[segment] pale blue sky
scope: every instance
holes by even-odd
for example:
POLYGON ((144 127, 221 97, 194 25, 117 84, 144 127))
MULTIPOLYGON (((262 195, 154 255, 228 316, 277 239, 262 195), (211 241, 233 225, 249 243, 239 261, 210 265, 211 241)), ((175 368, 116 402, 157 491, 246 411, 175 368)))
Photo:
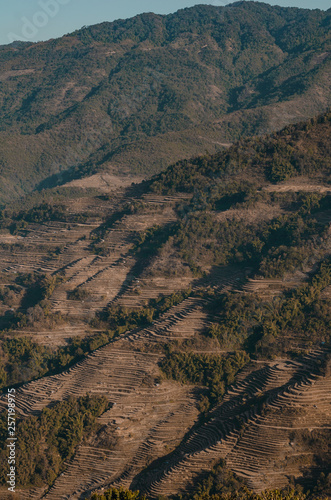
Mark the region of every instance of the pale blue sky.
MULTIPOLYGON (((160 14, 166 14, 187 7, 199 4, 226 5, 230 1, 224 0, 140 0, 6 0, 0 0, 0 44, 5 44, 17 39, 36 41, 54 38, 73 31, 85 25, 90 25, 106 21, 111 21, 121 18, 127 18, 143 12, 154 12, 160 14)), ((330 8, 330 0, 271 0, 267 3, 285 6, 326 9, 330 8)))

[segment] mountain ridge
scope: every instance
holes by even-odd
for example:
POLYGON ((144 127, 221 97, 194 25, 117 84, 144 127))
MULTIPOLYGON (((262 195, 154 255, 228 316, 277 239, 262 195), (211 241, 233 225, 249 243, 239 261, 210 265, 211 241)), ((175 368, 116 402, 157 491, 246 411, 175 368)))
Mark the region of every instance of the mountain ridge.
POLYGON ((49 177, 88 164, 91 170, 97 166, 108 171, 149 176, 165 168, 169 163, 209 151, 213 153, 243 136, 258 135, 282 128, 285 124, 308 118, 324 111, 331 104, 329 88, 328 25, 330 18, 329 12, 273 7, 263 3, 239 2, 225 7, 197 6, 166 16, 144 14, 128 20, 105 23, 82 29, 61 38, 18 48, 2 47, 0 51, 0 125, 0 195, 3 202, 35 189, 49 177))

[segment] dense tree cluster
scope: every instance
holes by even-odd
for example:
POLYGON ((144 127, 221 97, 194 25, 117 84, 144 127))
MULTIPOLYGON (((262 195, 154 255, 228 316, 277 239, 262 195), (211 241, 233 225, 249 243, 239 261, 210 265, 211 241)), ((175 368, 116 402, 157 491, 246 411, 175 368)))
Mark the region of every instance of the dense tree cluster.
POLYGON ((220 194, 227 187, 225 193, 228 197, 239 179, 243 182, 241 190, 252 180, 256 183, 269 180, 275 183, 286 180, 295 175, 307 175, 311 176, 327 174, 330 170, 330 144, 328 140, 330 133, 331 111, 309 121, 286 127, 281 131, 267 137, 242 140, 230 147, 227 151, 212 155, 199 156, 190 160, 179 161, 154 178, 151 184, 151 190, 158 193, 168 194, 178 192, 196 193, 212 186, 216 183, 220 183, 220 194), (233 181, 234 174, 237 178, 233 181), (230 183, 229 189, 226 185, 230 183))
MULTIPOLYGON (((329 498, 323 492, 309 493, 308 494, 292 489, 287 491, 273 490, 266 491, 260 494, 254 493, 248 490, 238 478, 237 478, 222 465, 215 467, 208 477, 197 486, 192 494, 186 495, 174 496, 170 498, 161 495, 158 500, 326 500, 329 498)), ((138 491, 112 488, 102 493, 94 493, 90 500, 147 500, 149 499, 138 491)))
MULTIPOLYGON (((228 355, 223 357, 218 355, 217 356, 178 352, 169 350, 161 365, 161 369, 167 377, 183 383, 189 383, 204 386, 208 388, 208 399, 212 404, 220 402, 225 392, 226 387, 234 382, 236 374, 249 362, 250 358, 245 352, 238 351, 234 354, 228 355)), ((207 401, 204 399, 204 410, 208 409, 207 401)))
POLYGON ((229 349, 244 348, 250 352, 262 357, 273 357, 288 351, 287 338, 301 335, 312 345, 318 345, 322 342, 326 344, 330 343, 331 319, 331 300, 323 296, 323 290, 331 285, 331 263, 329 259, 320 264, 319 268, 311 280, 294 290, 286 293, 279 297, 275 297, 272 301, 265 301, 253 294, 242 296, 232 293, 222 295, 209 305, 213 312, 218 312, 219 321, 213 324, 209 331, 209 335, 218 338, 222 347, 229 349))
POLYGON ((207 265, 224 265, 236 263, 244 263, 254 267, 258 273, 266 277, 281 277, 287 272, 292 271, 314 258, 318 259, 319 251, 328 235, 328 223, 317 222, 316 217, 330 206, 330 195, 299 193, 295 196, 273 196, 281 206, 285 213, 269 221, 260 221, 248 223, 244 218, 217 220, 217 213, 212 208, 219 203, 241 208, 257 203, 259 195, 255 189, 247 198, 239 187, 239 191, 234 191, 228 196, 222 196, 219 200, 211 199, 205 201, 211 208, 195 206, 197 198, 187 205, 183 204, 179 212, 179 221, 164 227, 154 227, 141 234, 132 252, 139 258, 150 257, 158 254, 164 245, 170 241, 180 258, 188 264, 193 272, 198 273, 207 265))
POLYGON ((44 202, 34 206, 30 209, 17 211, 9 208, 0 211, 0 228, 8 228, 13 235, 17 234, 29 228, 29 224, 38 223, 43 223, 52 221, 56 222, 79 223, 84 223, 87 219, 87 214, 81 213, 72 215, 66 210, 64 205, 59 205, 48 202, 44 202))
POLYGON ((192 294, 191 289, 187 289, 173 293, 167 296, 160 295, 158 298, 150 300, 147 306, 136 309, 131 309, 118 306, 111 306, 98 313, 98 318, 105 323, 118 334, 122 333, 136 327, 142 327, 147 325, 159 317, 159 315, 183 301, 192 294))
MULTIPOLYGON (((17 462, 19 466, 17 470, 17 486, 34 486, 51 485, 59 474, 64 468, 64 462, 72 457, 78 444, 95 429, 96 420, 108 407, 108 402, 105 397, 92 396, 86 396, 76 399, 72 398, 56 404, 51 408, 45 408, 38 417, 31 416, 17 421, 17 434, 19 438, 19 447, 17 447, 17 462)), ((0 416, 0 482, 3 486, 7 480, 7 464, 8 457, 6 445, 7 429, 7 415, 4 411, 0 416)))

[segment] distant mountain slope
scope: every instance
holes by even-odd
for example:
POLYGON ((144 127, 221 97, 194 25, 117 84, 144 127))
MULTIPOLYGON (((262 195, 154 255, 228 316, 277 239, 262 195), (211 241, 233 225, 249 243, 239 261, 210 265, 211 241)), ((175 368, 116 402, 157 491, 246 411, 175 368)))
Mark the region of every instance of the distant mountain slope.
POLYGON ((241 137, 265 133, 324 111, 331 103, 329 88, 330 73, 329 44, 330 11, 309 10, 275 7, 255 2, 239 2, 224 7, 198 6, 166 16, 144 14, 128 20, 105 23, 82 29, 59 39, 30 45, 0 47, 0 197, 5 200, 32 190, 42 181, 55 174, 86 163, 90 169, 111 167, 129 173, 151 174, 159 171, 173 161, 208 151, 214 152, 241 137))
POLYGON ((227 150, 213 155, 200 156, 192 159, 179 161, 151 179, 150 188, 153 192, 165 194, 173 194, 177 192, 188 193, 204 193, 214 197, 218 189, 224 195, 230 195, 229 188, 234 182, 239 190, 240 183, 247 183, 251 186, 261 185, 267 181, 275 183, 287 180, 294 177, 302 176, 330 182, 331 164, 331 109, 327 112, 308 121, 287 126, 282 130, 262 138, 253 138, 237 142, 227 150))

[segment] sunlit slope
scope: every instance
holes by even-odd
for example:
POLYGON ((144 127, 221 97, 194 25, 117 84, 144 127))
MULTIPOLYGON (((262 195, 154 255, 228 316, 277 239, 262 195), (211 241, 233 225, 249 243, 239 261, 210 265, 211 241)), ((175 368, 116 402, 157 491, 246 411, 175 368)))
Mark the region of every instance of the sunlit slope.
POLYGON ((198 6, 166 16, 143 14, 132 19, 88 27, 56 40, 34 44, 0 47, 0 186, 2 199, 7 200, 31 190, 47 178, 46 187, 66 180, 53 175, 63 172, 76 176, 89 174, 100 168, 147 175, 160 171, 172 162, 198 154, 220 150, 241 137, 262 134, 324 111, 330 103, 329 82, 329 12, 273 7, 262 3, 240 2, 224 7, 198 6))

